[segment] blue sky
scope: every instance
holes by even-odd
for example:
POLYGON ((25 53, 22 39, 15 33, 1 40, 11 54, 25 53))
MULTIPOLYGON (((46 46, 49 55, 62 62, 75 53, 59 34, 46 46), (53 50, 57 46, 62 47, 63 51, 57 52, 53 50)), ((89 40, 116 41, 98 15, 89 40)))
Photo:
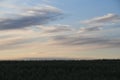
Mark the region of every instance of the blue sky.
POLYGON ((111 1, 106 0, 102 1, 104 0, 91 0, 93 1, 89 0, 50 0, 52 1, 48 3, 51 4, 61 9, 66 13, 67 17, 65 20, 62 20, 63 23, 66 23, 70 24, 70 22, 77 22, 79 20, 84 20, 98 16, 100 16, 110 13, 120 14, 120 12, 119 7, 120 9, 119 3, 120 1, 118 0, 109 0, 111 1), (67 18, 67 22, 66 21, 67 18))
POLYGON ((109 58, 113 59, 116 58, 120 58, 119 50, 120 46, 120 11, 119 0, 66 0, 1 0, 0 7, 0 59, 7 59, 40 58, 54 58, 58 59, 62 58, 67 59, 98 59, 109 58))

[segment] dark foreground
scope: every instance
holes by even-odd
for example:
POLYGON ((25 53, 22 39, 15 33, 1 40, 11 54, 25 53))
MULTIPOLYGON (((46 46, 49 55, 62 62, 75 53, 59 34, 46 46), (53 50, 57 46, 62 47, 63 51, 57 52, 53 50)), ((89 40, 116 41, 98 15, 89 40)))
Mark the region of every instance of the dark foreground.
POLYGON ((120 80, 120 60, 89 60, 87 61, 0 61, 0 80, 120 80))

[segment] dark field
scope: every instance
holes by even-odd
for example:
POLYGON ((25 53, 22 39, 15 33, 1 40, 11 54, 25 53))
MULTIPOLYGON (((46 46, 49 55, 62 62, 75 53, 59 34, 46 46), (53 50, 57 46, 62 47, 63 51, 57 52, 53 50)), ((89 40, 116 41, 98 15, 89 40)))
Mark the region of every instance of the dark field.
POLYGON ((83 61, 0 61, 0 80, 120 80, 120 60, 88 60, 85 61, 81 60, 83 61))

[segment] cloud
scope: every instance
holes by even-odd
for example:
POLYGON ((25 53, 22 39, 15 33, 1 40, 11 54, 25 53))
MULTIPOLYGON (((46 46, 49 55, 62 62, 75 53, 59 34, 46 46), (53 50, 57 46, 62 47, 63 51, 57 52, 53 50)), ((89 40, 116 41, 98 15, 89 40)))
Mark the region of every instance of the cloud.
POLYGON ((50 6, 43 6, 41 7, 35 7, 26 9, 25 8, 23 13, 19 13, 17 17, 13 18, 3 19, 0 20, 0 30, 16 29, 19 29, 33 26, 46 24, 51 21, 58 19, 58 18, 62 13, 60 10, 54 7, 50 6))
POLYGON ((60 35, 61 33, 65 34, 66 32, 70 32, 73 30, 68 26, 70 25, 62 25, 58 24, 60 25, 48 26, 40 26, 36 29, 39 31, 35 31, 30 29, 22 29, 18 30, 20 29, 15 30, 11 30, 3 31, 5 30, 0 31, 0 33, 4 33, 1 35, 0 36, 1 40, 0 41, 0 50, 6 50, 14 48, 20 48, 22 46, 28 45, 32 43, 40 43, 40 45, 42 41, 42 43, 45 42, 45 43, 49 40, 46 40, 50 38, 49 37, 57 35, 60 35))
POLYGON ((69 25, 55 25, 53 26, 47 26, 49 27, 41 26, 39 27, 42 32, 45 33, 56 33, 67 32, 72 31, 72 28, 69 27, 69 25))
POLYGON ((59 35, 52 37, 52 39, 53 43, 51 44, 65 46, 77 47, 88 46, 88 48, 105 48, 116 47, 120 47, 120 39, 119 38, 109 39, 107 36, 107 38, 103 36, 99 36, 95 35, 96 36, 93 35, 89 36, 91 35, 87 35, 81 34, 83 35, 74 34, 72 35, 59 35))
POLYGON ((109 13, 109 14, 99 17, 94 18, 89 20, 81 21, 82 24, 90 24, 95 25, 93 24, 98 24, 111 23, 120 22, 120 16, 116 14, 109 13))
POLYGON ((1 35, 0 33, 0 50, 8 50, 12 49, 21 48, 22 45, 22 47, 28 44, 32 44, 31 43, 39 41, 39 42, 42 41, 38 39, 41 37, 37 35, 39 34, 35 34, 37 33, 32 30, 28 29, 18 29, 16 30, 7 30, 3 31, 5 30, 0 31, 1 35))
POLYGON ((92 26, 88 27, 84 27, 80 28, 79 32, 89 32, 94 31, 98 31, 102 30, 102 27, 100 26, 92 26))
POLYGON ((87 26, 88 27, 82 27, 80 30, 80 32, 85 32, 96 31, 103 30, 101 29, 109 25, 110 27, 111 24, 115 24, 114 25, 120 22, 120 16, 116 14, 112 14, 110 13, 108 14, 103 16, 90 19, 89 20, 81 21, 81 24, 83 24, 87 26))

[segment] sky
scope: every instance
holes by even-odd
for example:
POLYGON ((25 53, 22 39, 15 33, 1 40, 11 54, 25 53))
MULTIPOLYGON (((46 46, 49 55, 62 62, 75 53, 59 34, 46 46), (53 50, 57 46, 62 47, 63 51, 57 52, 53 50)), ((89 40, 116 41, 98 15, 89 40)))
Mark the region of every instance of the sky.
POLYGON ((119 5, 120 1, 118 0, 1 0, 0 5, 0 60, 7 60, 28 59, 120 59, 120 7, 119 5))

